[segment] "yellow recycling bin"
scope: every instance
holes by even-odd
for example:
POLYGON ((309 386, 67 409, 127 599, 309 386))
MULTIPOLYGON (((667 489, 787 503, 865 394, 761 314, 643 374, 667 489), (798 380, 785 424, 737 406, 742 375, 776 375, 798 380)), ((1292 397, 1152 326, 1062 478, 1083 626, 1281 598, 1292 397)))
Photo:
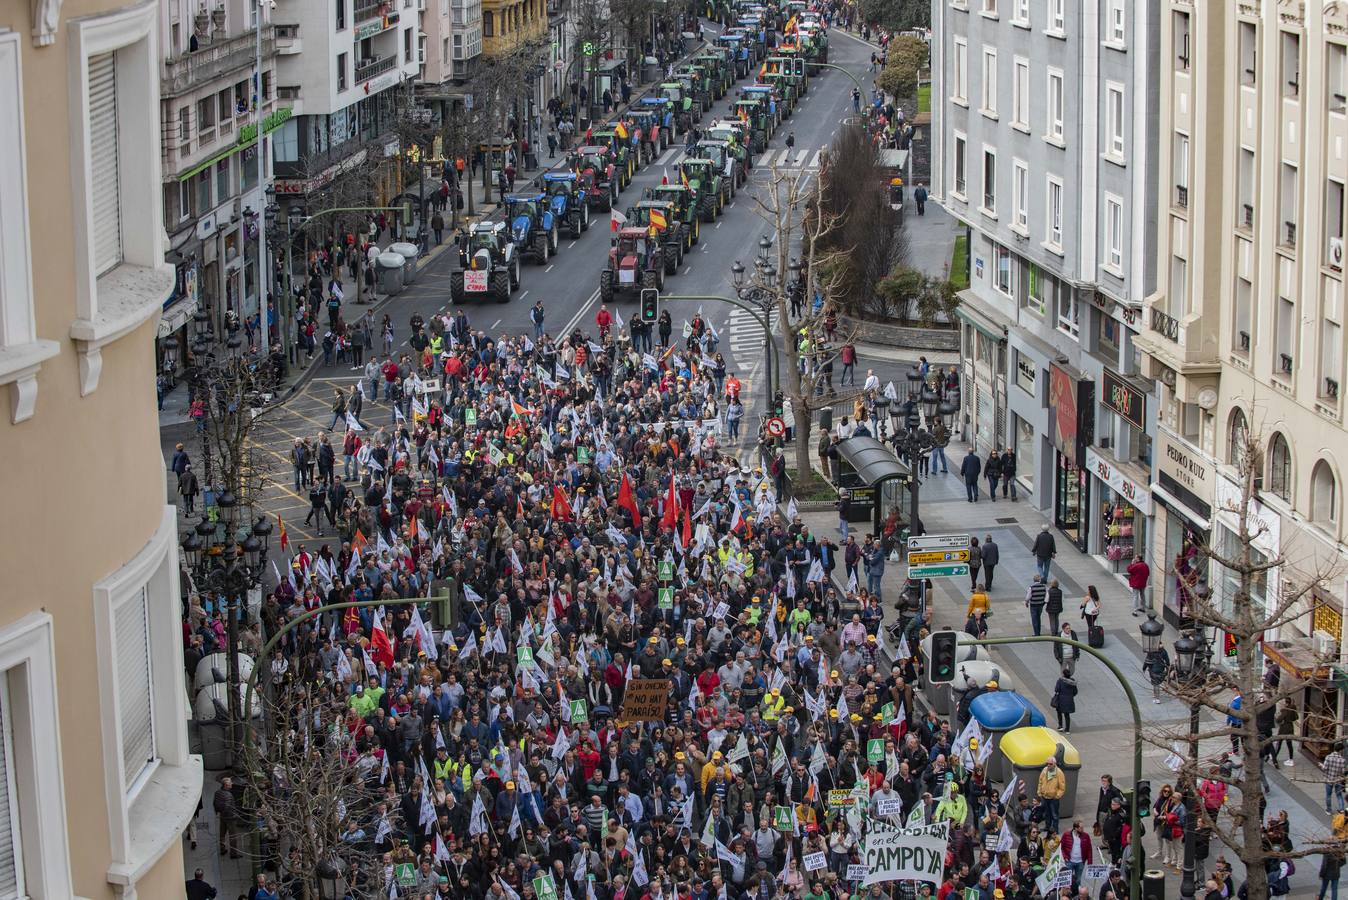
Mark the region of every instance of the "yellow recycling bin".
POLYGON ((1064 774, 1068 788, 1059 805, 1060 816, 1064 818, 1073 816, 1078 777, 1081 764, 1078 751, 1059 731, 1045 727, 1030 726, 1015 729, 1002 735, 998 747, 1006 766, 1003 770, 1019 777, 1027 795, 1034 800, 1037 796, 1039 775, 1049 759, 1056 757, 1058 766, 1064 774))

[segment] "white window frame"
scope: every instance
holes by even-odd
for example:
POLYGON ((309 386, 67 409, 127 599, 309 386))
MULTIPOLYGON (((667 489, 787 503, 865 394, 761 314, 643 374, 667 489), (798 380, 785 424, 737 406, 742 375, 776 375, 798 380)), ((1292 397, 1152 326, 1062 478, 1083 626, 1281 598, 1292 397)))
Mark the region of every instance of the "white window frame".
POLYGON ((993 254, 992 281, 995 290, 1003 296, 1014 299, 1016 291, 1017 271, 1016 256, 1010 249, 999 244, 994 244, 993 254), (1001 262, 1004 257, 1007 262, 1007 283, 1005 289, 1000 282, 1000 276, 1002 271, 1001 262))
POLYGON ((1048 16, 1044 33, 1052 37, 1066 39, 1065 27, 1066 0, 1047 0, 1048 16))
POLYGON ((1106 20, 1104 24, 1105 44, 1119 50, 1126 49, 1126 18, 1124 0, 1107 0, 1106 7, 1106 20))
POLYGON ((1055 316, 1057 330, 1079 341, 1081 307, 1074 291, 1068 285, 1060 285, 1056 292, 1055 305, 1055 316), (1063 316, 1064 306, 1069 315, 1063 316))
POLYGON ((1122 197, 1106 192, 1104 208, 1104 268, 1119 277, 1123 276, 1124 249, 1123 245, 1125 226, 1122 197))
POLYGON ((60 708, 57 687, 55 624, 50 614, 38 611, 26 615, 0 629, 0 684, 5 692, 5 717, 10 729, 12 755, 7 762, 15 776, 13 784, 18 816, 16 828, 23 875, 22 896, 36 898, 74 897, 70 861, 60 735, 57 712, 60 708))
POLYGON ((158 5, 152 2, 117 9, 109 14, 69 19, 69 116, 73 210, 72 256, 75 270, 76 318, 69 331, 80 352, 80 396, 96 391, 102 367, 102 349, 160 314, 175 285, 175 270, 164 261, 166 241, 162 205, 133 199, 156 196, 162 189, 161 175, 158 5), (119 188, 124 200, 120 203, 122 263, 100 276, 95 265, 93 241, 93 195, 101 187, 93 182, 88 65, 91 57, 116 52, 119 188))
POLYGON ((0 158, 7 161, 0 169, 0 386, 9 384, 11 396, 10 420, 14 424, 27 420, 34 414, 37 394, 37 374, 43 362, 59 353, 60 347, 56 341, 38 339, 31 260, 32 242, 29 224, 23 96, 21 35, 17 30, 0 34, 0 82, 8 86, 0 95, 0 158))
POLYGON ((1029 28, 1031 23, 1029 15, 1030 7, 1030 0, 1013 0, 1012 24, 1019 27, 1029 28))
POLYGON ((953 72, 954 88, 951 97, 952 101, 966 107, 968 106, 968 50, 967 39, 956 37, 954 41, 954 49, 952 67, 953 72))
POLYGON ((201 787, 201 758, 189 756, 186 729, 187 716, 181 633, 174 625, 180 615, 179 570, 176 537, 176 510, 165 505, 160 523, 150 540, 132 560, 92 586, 105 795, 108 811, 111 860, 106 879, 113 884, 133 886, 169 846, 175 846, 194 811, 201 787), (158 759, 127 791, 121 778, 124 771, 121 706, 117 660, 116 610, 139 596, 143 588, 146 592, 150 625, 149 644, 155 675, 151 682, 154 744, 158 759))
POLYGON ((967 202, 967 191, 969 156, 969 145, 966 133, 957 131, 953 133, 951 167, 952 177, 951 194, 955 197, 967 202), (963 190, 960 189, 959 180, 959 168, 957 164, 958 157, 957 150, 962 144, 964 151, 964 181, 963 190))
POLYGON ((1046 107, 1047 106, 1045 141, 1059 146, 1064 146, 1065 122, 1065 79, 1062 69, 1054 67, 1047 67, 1046 107), (1054 103, 1054 86, 1056 82, 1057 88, 1057 104, 1054 103))
POLYGON ((1012 213, 1010 225, 1011 230, 1023 236, 1028 236, 1029 232, 1028 223, 1028 215, 1029 171, 1027 163, 1017 158, 1013 158, 1012 203, 1012 213))
POLYGON ((998 54, 996 49, 985 45, 982 50, 981 85, 980 91, 981 113, 988 118, 996 119, 998 114, 997 92, 998 54))
POLYGON ((1058 177, 1050 174, 1046 176, 1046 217, 1045 221, 1046 233, 1044 246, 1051 251, 1061 255, 1062 247, 1064 204, 1063 200, 1064 182, 1058 177))
POLYGON ((999 17, 998 0, 982 0, 982 4, 981 15, 987 18, 996 19, 999 17))
POLYGON ((994 220, 997 218, 997 208, 998 196, 996 179, 998 158, 997 148, 988 144, 983 144, 980 156, 980 182, 979 209, 982 214, 994 220), (986 201, 988 197, 988 184, 987 157, 991 154, 993 162, 992 183, 992 206, 987 206, 986 201))
POLYGON ((1105 158, 1120 164, 1126 161, 1126 115, 1125 88, 1121 83, 1110 81, 1106 83, 1105 110, 1105 158))
POLYGON ((1012 97, 1012 111, 1011 126, 1028 134, 1030 133, 1029 111, 1031 103, 1031 91, 1030 64, 1028 59, 1024 57, 1013 57, 1012 97))

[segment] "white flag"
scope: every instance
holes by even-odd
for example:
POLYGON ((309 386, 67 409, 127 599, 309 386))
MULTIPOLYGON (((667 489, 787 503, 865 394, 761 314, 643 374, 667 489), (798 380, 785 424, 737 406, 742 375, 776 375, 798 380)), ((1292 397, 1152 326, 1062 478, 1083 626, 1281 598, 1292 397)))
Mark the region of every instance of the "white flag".
POLYGON ((359 432, 365 430, 352 413, 346 412, 345 419, 348 429, 354 431, 359 432))
POLYGON ((468 639, 460 650, 458 656, 459 660, 465 660, 470 657, 473 653, 477 652, 478 647, 475 634, 470 631, 468 639))
POLYGON ((480 791, 475 796, 470 815, 469 835, 474 836, 486 833, 489 829, 487 816, 480 791))

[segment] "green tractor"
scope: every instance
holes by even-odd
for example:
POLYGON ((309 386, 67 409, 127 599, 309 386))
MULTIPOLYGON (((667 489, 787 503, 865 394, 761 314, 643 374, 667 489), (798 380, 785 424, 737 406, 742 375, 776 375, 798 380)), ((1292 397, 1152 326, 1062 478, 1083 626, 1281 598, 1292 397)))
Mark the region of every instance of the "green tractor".
POLYGON ((743 163, 742 154, 738 154, 729 142, 711 139, 704 139, 697 144, 694 151, 695 156, 712 160, 715 170, 720 172, 729 181, 731 199, 735 197, 738 187, 747 181, 747 169, 743 163))
POLYGON ((694 99, 681 81, 662 82, 658 87, 660 94, 670 104, 676 118, 684 118, 693 122, 700 122, 702 110, 700 104, 696 103, 694 99))
POLYGON ((612 152, 616 171, 619 177, 619 189, 624 189, 631 183, 636 171, 636 164, 629 133, 628 137, 620 137, 613 124, 592 130, 590 143, 594 145, 605 146, 612 152))
POLYGON ((710 223, 716 219, 730 200, 730 186, 729 179, 723 177, 710 158, 686 158, 679 163, 680 177, 697 198, 701 220, 705 223, 710 223))
POLYGON ((627 227, 644 227, 649 235, 653 231, 663 250, 663 270, 666 275, 675 275, 685 253, 691 247, 684 233, 683 224, 677 219, 675 205, 670 201, 650 199, 641 201, 627 211, 627 227))
POLYGON ((734 105, 732 113, 747 125, 750 137, 749 146, 752 152, 759 153, 766 151, 771 132, 766 104, 757 99, 738 100, 734 105))
POLYGON ((686 64, 676 67, 673 77, 685 85, 694 100, 704 112, 710 110, 715 98, 712 93, 710 85, 696 66, 686 64))
POLYGON ((669 184, 647 188, 644 193, 644 199, 661 201, 671 204, 675 221, 681 223, 685 254, 700 240, 700 224, 697 214, 697 199, 689 188, 681 184, 669 184))
POLYGON ((693 59, 699 65, 705 66, 712 70, 716 87, 714 92, 718 99, 723 96, 732 88, 734 81, 734 58, 727 48, 720 46, 709 46, 693 59))
POLYGON ((782 99, 777 93, 774 87, 768 84, 756 83, 741 87, 740 96, 741 100, 755 100, 759 102, 770 132, 775 131, 782 121, 788 114, 782 99))
POLYGON ((800 98, 796 85, 783 74, 763 73, 759 77, 759 84, 771 87, 778 99, 779 107, 782 111, 783 118, 789 118, 795 110, 800 98))
POLYGON ((751 132, 748 126, 737 118, 723 121, 704 131, 704 139, 723 141, 731 145, 732 150, 741 161, 746 173, 753 168, 754 155, 751 148, 751 132))

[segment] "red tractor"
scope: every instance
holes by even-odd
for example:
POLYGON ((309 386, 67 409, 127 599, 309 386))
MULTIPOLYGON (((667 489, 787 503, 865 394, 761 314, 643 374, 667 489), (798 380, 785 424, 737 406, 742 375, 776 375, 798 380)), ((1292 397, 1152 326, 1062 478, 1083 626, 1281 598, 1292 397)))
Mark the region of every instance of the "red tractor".
POLYGON ((577 149, 571 154, 570 165, 578 174, 586 192, 587 202, 591 209, 612 210, 622 186, 613 151, 608 146, 586 145, 577 149))
POLYGON ((664 289, 664 259, 665 249, 661 246, 658 235, 646 228, 622 228, 613 240, 613 244, 609 251, 606 266, 600 276, 600 300, 604 303, 611 302, 616 294, 624 292, 636 293, 640 288, 664 289))

